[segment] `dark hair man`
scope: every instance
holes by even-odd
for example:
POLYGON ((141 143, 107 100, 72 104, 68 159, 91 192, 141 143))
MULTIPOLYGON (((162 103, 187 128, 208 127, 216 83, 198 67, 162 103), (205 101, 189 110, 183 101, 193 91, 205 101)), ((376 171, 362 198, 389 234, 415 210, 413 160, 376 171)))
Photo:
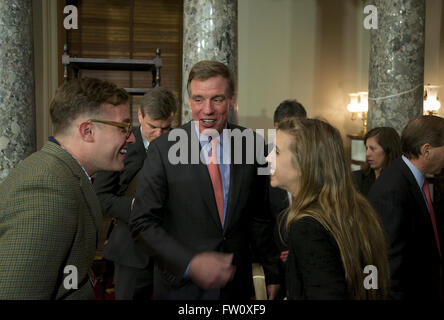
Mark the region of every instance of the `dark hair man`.
POLYGON ((117 300, 146 300, 151 297, 153 284, 153 260, 137 246, 132 238, 128 225, 131 208, 131 204, 136 188, 139 172, 143 165, 148 147, 152 141, 170 130, 177 108, 177 101, 172 92, 166 88, 156 87, 148 91, 144 96, 138 111, 138 117, 140 125, 132 130, 135 137, 135 143, 129 146, 125 159, 125 169, 120 172, 99 172, 93 184, 101 204, 103 213, 114 218, 115 224, 103 252, 103 257, 114 262, 114 273, 115 295, 117 300))
POLYGON ((131 131, 131 127, 127 93, 110 82, 94 79, 76 79, 65 83, 57 90, 50 109, 51 117, 54 128, 54 135, 41 149, 25 159, 13 170, 0 186, 0 299, 94 299, 94 294, 89 280, 88 271, 93 261, 100 236, 102 219, 99 203, 92 186, 90 177, 100 170, 122 170, 124 165, 124 157, 129 144, 134 143, 134 136, 131 131))
POLYGON ((274 127, 277 128, 279 123, 283 120, 283 119, 292 117, 301 118, 306 118, 307 114, 305 108, 298 101, 289 99, 283 101, 277 106, 275 110, 273 119, 274 121, 274 127))

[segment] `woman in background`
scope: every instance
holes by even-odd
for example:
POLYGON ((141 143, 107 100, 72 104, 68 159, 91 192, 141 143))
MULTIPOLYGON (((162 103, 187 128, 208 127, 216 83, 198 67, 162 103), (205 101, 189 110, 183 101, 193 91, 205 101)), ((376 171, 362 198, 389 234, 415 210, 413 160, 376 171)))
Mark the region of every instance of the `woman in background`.
POLYGON ((394 160, 401 156, 401 144, 399 135, 396 130, 390 127, 377 127, 367 132, 367 133, 364 137, 364 142, 366 149, 366 163, 362 169, 353 172, 353 181, 357 189, 366 197, 371 187, 383 170, 385 168, 394 160))
POLYGON ((389 272, 386 242, 381 224, 376 214, 364 197, 355 190, 351 177, 351 173, 346 161, 341 136, 337 130, 323 121, 314 119, 290 119, 281 123, 278 128, 275 147, 267 158, 272 168, 271 183, 272 187, 280 187, 290 192, 292 196, 292 203, 286 215, 286 228, 289 250, 287 265, 287 299, 383 299, 387 297, 389 272), (377 283, 372 283, 378 289, 369 289, 364 286, 366 274, 363 269, 369 264, 377 267, 377 283))

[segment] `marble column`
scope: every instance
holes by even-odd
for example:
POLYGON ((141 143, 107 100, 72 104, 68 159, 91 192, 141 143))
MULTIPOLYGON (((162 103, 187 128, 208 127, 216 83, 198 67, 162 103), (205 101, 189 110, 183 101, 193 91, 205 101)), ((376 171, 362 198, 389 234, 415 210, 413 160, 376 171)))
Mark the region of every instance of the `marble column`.
POLYGON ((370 2, 377 8, 378 20, 378 28, 371 31, 370 47, 369 86, 369 102, 368 125, 369 129, 380 126, 392 126, 400 133, 410 119, 422 114, 423 104, 424 60, 425 36, 425 0, 375 0, 370 2))
POLYGON ((10 169, 15 167, 17 163, 35 151, 35 116, 34 93, 33 62, 32 12, 32 0, 0 0, 0 7, 0 183, 8 174, 10 169))
MULTIPOLYGON (((187 83, 189 72, 194 64, 202 60, 216 60, 226 64, 233 73, 237 83, 237 0, 184 0, 183 50, 182 85, 182 124, 192 119, 188 101, 187 83)), ((237 123, 237 102, 229 116, 229 122, 237 123)))

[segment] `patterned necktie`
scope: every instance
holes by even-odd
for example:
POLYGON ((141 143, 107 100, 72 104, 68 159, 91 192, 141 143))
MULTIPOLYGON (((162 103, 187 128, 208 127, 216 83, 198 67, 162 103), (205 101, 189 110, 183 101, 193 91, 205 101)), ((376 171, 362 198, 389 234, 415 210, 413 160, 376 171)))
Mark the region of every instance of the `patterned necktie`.
POLYGON ((426 198, 430 213, 431 220, 438 249, 440 258, 440 282, 441 284, 440 289, 441 299, 443 298, 442 295, 442 279, 443 271, 442 262, 442 258, 438 232, 437 227, 434 211, 431 199, 429 185, 429 184, 426 178, 424 181, 423 187, 424 193, 426 198))
POLYGON ((215 197, 218 211, 221 223, 223 225, 223 190, 221 174, 219 168, 217 157, 217 139, 211 139, 211 150, 209 155, 209 159, 208 168, 211 179, 215 197))

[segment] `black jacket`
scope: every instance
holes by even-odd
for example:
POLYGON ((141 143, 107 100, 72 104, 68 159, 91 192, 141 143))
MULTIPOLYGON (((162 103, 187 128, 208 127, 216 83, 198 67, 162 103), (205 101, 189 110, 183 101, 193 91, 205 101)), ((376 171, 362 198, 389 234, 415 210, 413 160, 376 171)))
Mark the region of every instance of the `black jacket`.
POLYGON ((376 179, 375 175, 374 170, 371 170, 369 175, 365 175, 363 171, 362 170, 359 170, 352 172, 352 176, 354 184, 356 188, 362 195, 367 196, 372 186, 376 179))
POLYGON ((135 137, 135 144, 129 144, 124 163, 124 170, 120 172, 100 172, 96 175, 93 186, 101 204, 103 214, 110 216, 116 219, 116 223, 105 245, 103 253, 104 258, 130 267, 143 268, 147 266, 149 262, 149 256, 137 247, 132 237, 128 226, 132 196, 125 194, 130 184, 142 167, 146 157, 146 153, 139 126, 132 130, 135 137))
POLYGON ((384 170, 374 184, 369 193, 368 198, 381 219, 388 238, 391 288, 390 293, 392 299, 420 299, 435 300, 440 298, 440 259, 429 212, 420 188, 411 171, 402 158, 398 158, 384 170))
POLYGON ((288 236, 289 242, 289 254, 287 264, 287 291, 289 300, 342 300, 349 299, 345 277, 345 272, 343 268, 339 249, 336 242, 330 233, 317 221, 313 218, 309 217, 304 217, 292 223, 288 236))

